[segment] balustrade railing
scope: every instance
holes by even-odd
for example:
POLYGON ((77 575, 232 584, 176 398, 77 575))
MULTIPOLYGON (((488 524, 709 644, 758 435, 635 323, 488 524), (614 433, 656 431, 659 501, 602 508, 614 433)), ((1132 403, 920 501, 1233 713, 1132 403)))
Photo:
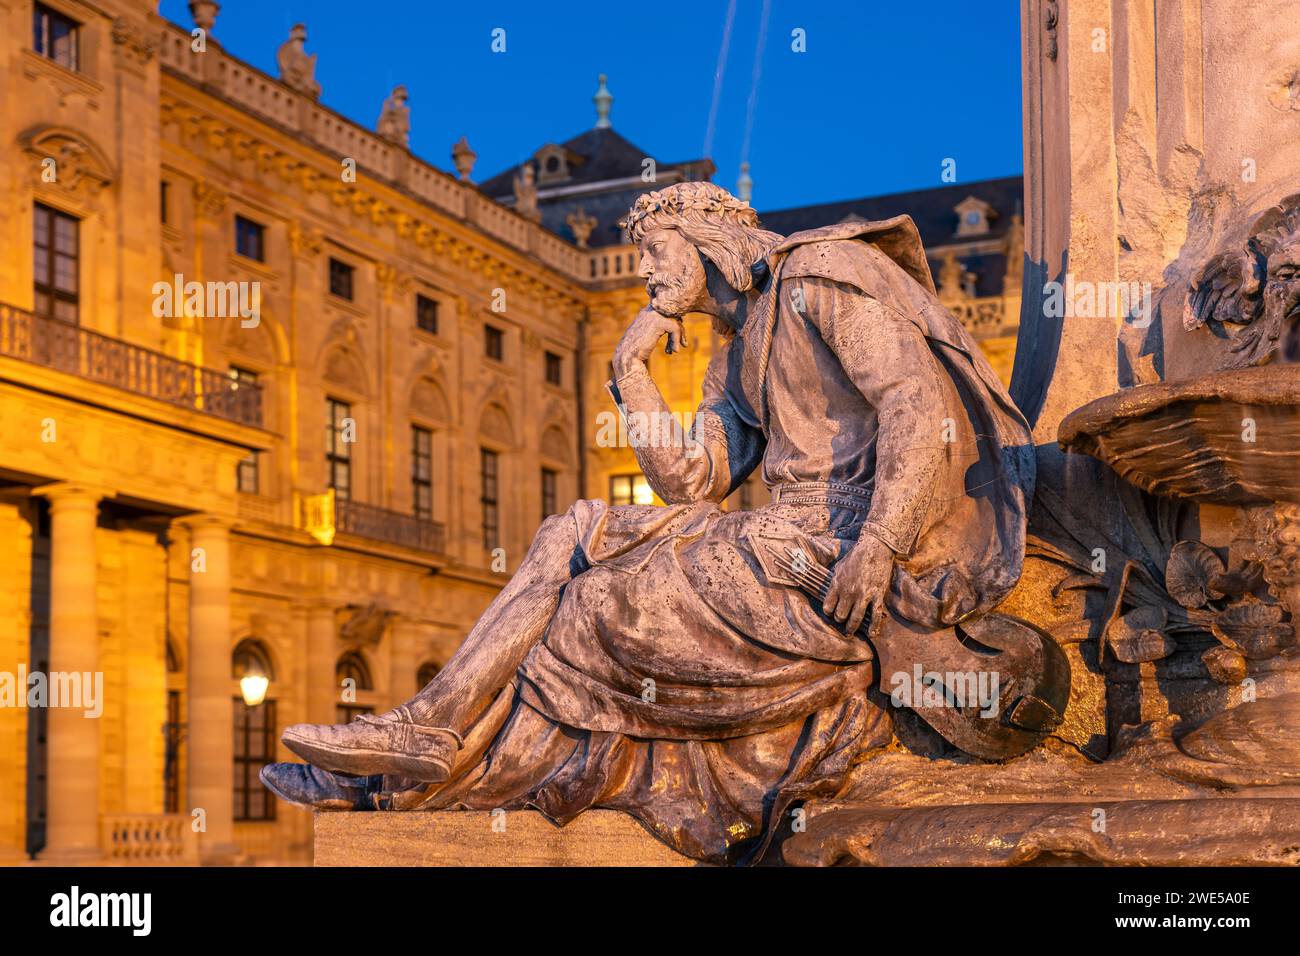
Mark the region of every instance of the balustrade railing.
POLYGON ((0 303, 0 354, 62 371, 127 391, 243 424, 260 426, 262 422, 262 395, 259 385, 235 381, 227 373, 197 366, 153 350, 68 323, 41 316, 0 303))
POLYGON ((445 546, 445 528, 441 523, 355 501, 335 498, 335 524, 337 532, 354 535, 431 553, 443 553, 445 546))
POLYGON ((163 865, 198 865, 197 835, 192 830, 189 814, 140 814, 135 815, 111 815, 102 818, 102 846, 108 862, 114 865, 133 864, 158 866, 163 865))

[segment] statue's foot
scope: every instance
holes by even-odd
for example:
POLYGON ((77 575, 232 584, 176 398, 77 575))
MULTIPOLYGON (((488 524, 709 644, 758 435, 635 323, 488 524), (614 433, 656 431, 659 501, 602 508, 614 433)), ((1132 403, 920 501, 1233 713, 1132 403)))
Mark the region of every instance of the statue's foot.
POLYGON ((293 804, 320 810, 366 810, 375 808, 374 794, 378 793, 383 778, 379 776, 353 777, 338 775, 308 764, 274 763, 262 767, 260 778, 265 786, 278 797, 293 804))
POLYGON ((281 736, 285 746, 314 765, 333 771, 358 775, 381 774, 403 777, 426 783, 440 783, 449 779, 452 763, 462 741, 458 733, 448 728, 424 727, 413 722, 409 710, 402 706, 382 715, 360 715, 347 725, 296 724, 286 729, 281 736))

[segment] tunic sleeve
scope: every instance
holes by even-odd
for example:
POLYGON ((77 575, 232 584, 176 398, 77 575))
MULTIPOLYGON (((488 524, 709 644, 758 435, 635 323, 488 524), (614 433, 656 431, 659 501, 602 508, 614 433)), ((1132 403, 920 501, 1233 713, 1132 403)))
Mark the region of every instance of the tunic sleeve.
POLYGON ((907 318, 853 286, 814 276, 799 276, 784 280, 784 291, 797 312, 816 327, 858 389, 877 412, 876 469, 871 508, 863 529, 881 540, 900 556, 907 557, 913 552, 939 477, 945 454, 945 421, 952 413, 946 409, 939 368, 921 330, 907 318))
POLYGON ((760 431, 743 422, 725 393, 726 371, 731 351, 724 347, 716 351, 706 371, 702 401, 687 432, 665 403, 647 368, 640 363, 608 387, 626 421, 629 441, 650 486, 663 501, 672 504, 705 501, 721 502, 751 474, 761 458, 765 442, 760 431))

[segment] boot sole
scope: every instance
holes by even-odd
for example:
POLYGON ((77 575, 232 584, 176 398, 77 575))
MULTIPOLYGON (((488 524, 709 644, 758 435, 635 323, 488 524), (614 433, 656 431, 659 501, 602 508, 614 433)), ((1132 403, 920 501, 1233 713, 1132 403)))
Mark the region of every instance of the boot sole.
POLYGON ((450 765, 434 757, 354 748, 341 749, 328 747, 316 741, 290 735, 286 731, 281 739, 287 748, 313 765, 329 771, 362 775, 384 774, 407 777, 422 783, 444 783, 450 776, 450 765))

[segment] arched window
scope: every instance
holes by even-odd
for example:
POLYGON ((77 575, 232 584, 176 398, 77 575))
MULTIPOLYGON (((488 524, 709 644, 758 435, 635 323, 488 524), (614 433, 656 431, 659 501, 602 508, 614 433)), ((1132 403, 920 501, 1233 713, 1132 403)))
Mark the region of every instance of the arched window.
MULTIPOLYGON (((234 709, 234 820, 239 821, 270 821, 275 819, 275 800, 260 782, 259 775, 262 767, 274 761, 277 732, 275 701, 267 697, 258 705, 249 708, 236 682, 234 709)), ((246 638, 237 645, 232 655, 232 678, 237 682, 249 675, 262 675, 268 679, 268 689, 274 686, 274 673, 269 652, 263 643, 253 638, 246 638)))
POLYGON ((373 713, 374 709, 369 699, 372 695, 368 693, 374 689, 370 671, 365 659, 359 651, 352 650, 345 653, 340 657, 336 665, 336 685, 338 689, 339 701, 336 711, 338 723, 348 723, 357 715, 373 713))
POLYGON ((421 690, 436 677, 440 670, 439 664, 429 661, 420 665, 417 672, 417 692, 421 690))
POLYGON ((261 674, 267 677, 269 681, 274 681, 274 674, 269 653, 263 644, 255 638, 246 638, 237 645, 232 655, 232 677, 237 681, 250 674, 261 674))

